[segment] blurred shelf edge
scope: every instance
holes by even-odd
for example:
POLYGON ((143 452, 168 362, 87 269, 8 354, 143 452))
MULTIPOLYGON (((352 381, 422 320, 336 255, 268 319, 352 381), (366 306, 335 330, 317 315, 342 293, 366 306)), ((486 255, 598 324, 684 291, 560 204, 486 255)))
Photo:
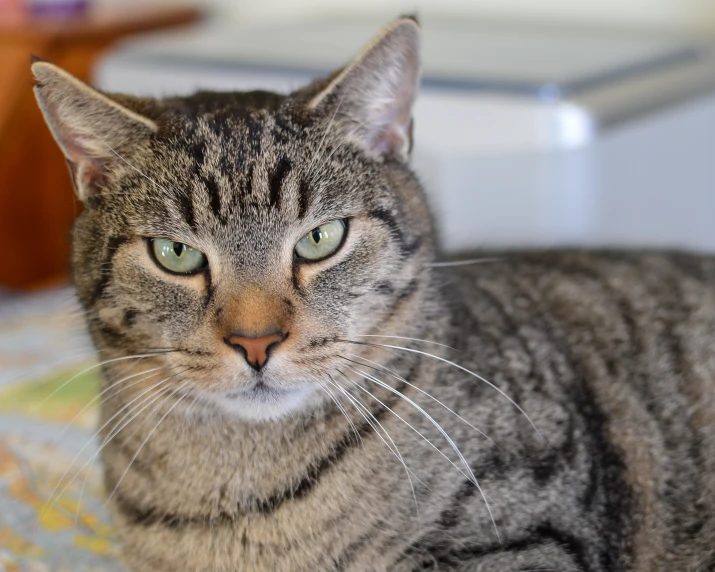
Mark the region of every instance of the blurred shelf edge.
POLYGON ((82 15, 70 17, 31 16, 17 13, 0 14, 0 34, 3 41, 28 41, 36 40, 41 42, 62 39, 72 42, 95 39, 104 42, 108 37, 114 39, 139 32, 190 24, 198 20, 201 14, 197 7, 190 5, 148 6, 137 3, 127 3, 122 6, 114 5, 103 5, 91 7, 82 15))
POLYGON ((29 56, 35 55, 57 64, 81 79, 88 81, 96 59, 109 47, 121 38, 146 31, 188 25, 198 21, 203 13, 192 5, 147 7, 137 4, 125 4, 121 6, 99 6, 80 16, 61 19, 4 13, 0 13, 0 61, 2 65, 0 76, 0 242, 3 246, 0 258, 0 286, 16 289, 33 289, 69 279, 70 226, 81 206, 75 199, 64 159, 48 131, 33 98, 29 56))
MULTIPOLYGON (((435 95, 479 106, 489 125, 502 124, 498 133, 486 128, 467 133, 460 122, 439 141, 461 152, 504 152, 570 148, 591 143, 604 131, 642 116, 691 100, 715 90, 715 42, 704 39, 639 32, 576 29, 538 25, 491 23, 472 19, 424 18, 422 94, 417 106, 423 106, 435 95)), ((199 88, 224 90, 263 88, 286 92, 344 65, 384 22, 370 16, 244 27, 210 22, 183 35, 170 31, 146 35, 121 44, 98 61, 93 78, 100 87, 109 91, 128 90, 138 95, 155 96, 188 94, 199 88)), ((439 121, 450 123, 445 113, 439 121)))

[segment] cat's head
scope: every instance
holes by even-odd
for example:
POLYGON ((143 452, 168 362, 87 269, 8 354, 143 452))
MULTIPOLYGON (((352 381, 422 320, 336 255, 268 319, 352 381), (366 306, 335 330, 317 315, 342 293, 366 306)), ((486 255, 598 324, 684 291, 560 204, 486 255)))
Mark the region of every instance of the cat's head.
POLYGON ((392 23, 349 65, 328 78, 286 96, 263 92, 219 94, 201 93, 187 98, 145 99, 100 93, 50 63, 35 61, 36 97, 54 136, 67 158, 76 190, 85 207, 74 228, 73 276, 97 346, 113 357, 160 352, 164 370, 175 374, 174 387, 249 419, 269 419, 322 401, 321 383, 339 373, 343 357, 361 348, 343 340, 368 341, 362 335, 401 329, 419 316, 419 298, 426 280, 424 264, 432 257, 432 231, 420 186, 408 165, 412 133, 411 111, 419 80, 420 32, 415 20, 405 17, 392 23))

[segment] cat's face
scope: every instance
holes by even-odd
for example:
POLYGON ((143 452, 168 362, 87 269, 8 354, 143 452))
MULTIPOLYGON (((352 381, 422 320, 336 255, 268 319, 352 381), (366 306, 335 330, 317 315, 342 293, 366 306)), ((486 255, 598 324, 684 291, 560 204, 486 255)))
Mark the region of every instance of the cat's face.
POLYGON ((419 291, 432 249, 430 228, 420 187, 407 165, 411 126, 410 113, 418 78, 418 30, 413 20, 400 20, 385 30, 357 60, 336 77, 285 97, 272 94, 203 94, 183 99, 152 101, 102 96, 50 64, 36 63, 37 95, 50 127, 70 161, 76 185, 86 207, 74 231, 74 279, 97 345, 127 355, 169 350, 160 357, 168 375, 176 374, 180 390, 248 419, 271 419, 321 402, 327 395, 321 388, 331 376, 339 376, 344 357, 360 347, 347 343, 409 318, 409 301, 419 291))

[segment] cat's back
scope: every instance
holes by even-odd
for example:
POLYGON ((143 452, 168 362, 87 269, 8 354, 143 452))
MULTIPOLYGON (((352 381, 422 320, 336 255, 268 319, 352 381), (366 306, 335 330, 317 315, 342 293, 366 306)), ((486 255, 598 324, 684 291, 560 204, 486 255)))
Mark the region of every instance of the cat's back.
POLYGON ((715 500, 715 257, 672 253, 668 254, 562 253, 507 254, 491 261, 453 269, 441 269, 447 279, 450 302, 467 312, 453 312, 457 327, 470 328, 476 342, 486 329, 506 344, 517 340, 532 357, 537 371, 548 369, 547 362, 561 359, 568 373, 554 382, 572 385, 573 395, 588 394, 602 417, 603 431, 619 459, 606 469, 617 472, 631 490, 634 561, 640 563, 638 569, 659 570, 669 562, 675 569, 698 570, 708 566, 707 554, 713 555, 715 500))
MULTIPOLYGON (((536 252, 497 256, 447 272, 447 283, 452 284, 451 296, 457 305, 465 304, 473 315, 479 316, 487 306, 496 307, 502 316, 510 320, 512 328, 540 329, 569 354, 585 357, 600 355, 605 361, 606 372, 613 374, 620 368, 643 368, 642 374, 662 368, 661 374, 672 381, 692 369, 715 373, 715 257, 676 253, 536 252)), ((712 375, 703 377, 703 383, 712 386, 715 382, 712 375)))

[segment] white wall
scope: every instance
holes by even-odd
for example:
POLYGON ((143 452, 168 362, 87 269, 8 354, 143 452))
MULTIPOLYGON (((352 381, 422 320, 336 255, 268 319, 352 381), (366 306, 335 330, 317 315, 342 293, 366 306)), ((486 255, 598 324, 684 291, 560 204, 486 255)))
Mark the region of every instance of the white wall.
POLYGON ((693 31, 702 33, 715 34, 715 0, 202 0, 221 8, 222 12, 245 22, 260 20, 304 18, 326 15, 363 13, 393 15, 405 12, 461 14, 499 19, 587 25, 653 29, 667 31, 693 31))
POLYGON ((715 37, 715 0, 94 0, 99 3, 124 4, 133 2, 166 4, 191 2, 208 7, 224 21, 236 21, 247 25, 274 20, 312 19, 318 17, 362 14, 379 15, 387 19, 403 13, 462 15, 475 18, 483 17, 493 20, 535 21, 556 24, 596 27, 610 27, 704 34, 715 37))

